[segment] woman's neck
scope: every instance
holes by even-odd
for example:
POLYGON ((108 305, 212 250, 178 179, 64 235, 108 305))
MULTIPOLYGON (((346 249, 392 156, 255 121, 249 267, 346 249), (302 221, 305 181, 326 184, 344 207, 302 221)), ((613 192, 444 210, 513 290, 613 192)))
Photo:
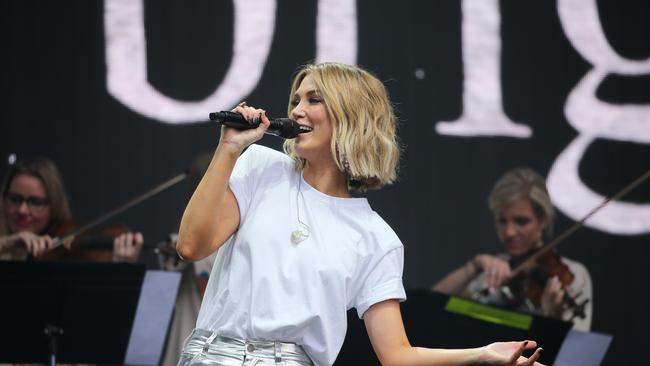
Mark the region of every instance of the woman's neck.
POLYGON ((332 160, 331 164, 315 164, 308 162, 307 163, 303 171, 303 175, 306 182, 311 186, 322 193, 336 197, 347 198, 351 197, 348 187, 347 177, 346 177, 345 173, 341 172, 332 160))

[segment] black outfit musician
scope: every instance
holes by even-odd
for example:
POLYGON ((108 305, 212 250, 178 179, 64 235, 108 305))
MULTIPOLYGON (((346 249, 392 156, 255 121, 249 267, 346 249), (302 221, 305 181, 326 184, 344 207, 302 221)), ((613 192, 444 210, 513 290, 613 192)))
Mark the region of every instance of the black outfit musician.
POLYGON ((543 315, 573 321, 575 329, 586 331, 590 329, 592 315, 592 285, 590 276, 586 268, 578 262, 559 256, 552 251, 545 255, 556 262, 551 269, 545 268, 545 263, 541 263, 525 270, 519 275, 511 279, 511 271, 537 249, 543 246, 543 234, 551 231, 554 210, 543 179, 540 175, 530 169, 521 168, 508 171, 495 185, 489 199, 490 208, 494 214, 496 231, 504 246, 505 253, 497 255, 479 254, 460 267, 450 273, 433 286, 433 290, 454 295, 458 295, 491 304, 510 305, 521 310, 529 311, 543 315))

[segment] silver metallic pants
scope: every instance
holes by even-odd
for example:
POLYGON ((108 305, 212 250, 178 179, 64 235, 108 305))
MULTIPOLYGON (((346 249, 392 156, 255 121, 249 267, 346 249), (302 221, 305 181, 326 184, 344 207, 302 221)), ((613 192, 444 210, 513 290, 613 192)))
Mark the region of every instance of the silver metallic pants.
POLYGON ((276 366, 313 366, 313 364, 301 346, 291 343, 267 341, 255 341, 231 338, 220 336, 214 332, 202 329, 195 329, 186 341, 179 361, 178 366, 195 365, 228 366, 256 365, 261 366, 271 365, 276 366))

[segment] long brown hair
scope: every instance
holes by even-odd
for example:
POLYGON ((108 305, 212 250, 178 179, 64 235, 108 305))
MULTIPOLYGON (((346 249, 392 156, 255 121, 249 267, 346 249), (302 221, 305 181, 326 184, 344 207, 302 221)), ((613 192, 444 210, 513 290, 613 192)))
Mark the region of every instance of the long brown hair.
POLYGON ((45 189, 50 208, 50 221, 46 230, 48 230, 52 223, 68 220, 71 218, 71 213, 68 199, 64 189, 63 183, 60 172, 54 162, 47 158, 43 157, 36 157, 27 159, 20 160, 11 166, 4 178, 1 186, 2 200, 0 200, 0 236, 2 236, 10 234, 4 206, 7 193, 11 184, 15 177, 22 175, 26 175, 34 177, 41 181, 45 189))

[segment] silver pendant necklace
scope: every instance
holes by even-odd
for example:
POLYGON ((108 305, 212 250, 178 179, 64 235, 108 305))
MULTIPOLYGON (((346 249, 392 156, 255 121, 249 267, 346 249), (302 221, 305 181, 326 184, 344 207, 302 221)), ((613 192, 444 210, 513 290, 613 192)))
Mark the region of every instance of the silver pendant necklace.
POLYGON ((301 190, 302 174, 299 178, 298 191, 296 201, 297 214, 297 218, 300 228, 291 232, 291 240, 293 244, 298 244, 308 238, 310 234, 310 230, 309 226, 304 223, 300 218, 300 197, 304 202, 304 198, 301 190))

